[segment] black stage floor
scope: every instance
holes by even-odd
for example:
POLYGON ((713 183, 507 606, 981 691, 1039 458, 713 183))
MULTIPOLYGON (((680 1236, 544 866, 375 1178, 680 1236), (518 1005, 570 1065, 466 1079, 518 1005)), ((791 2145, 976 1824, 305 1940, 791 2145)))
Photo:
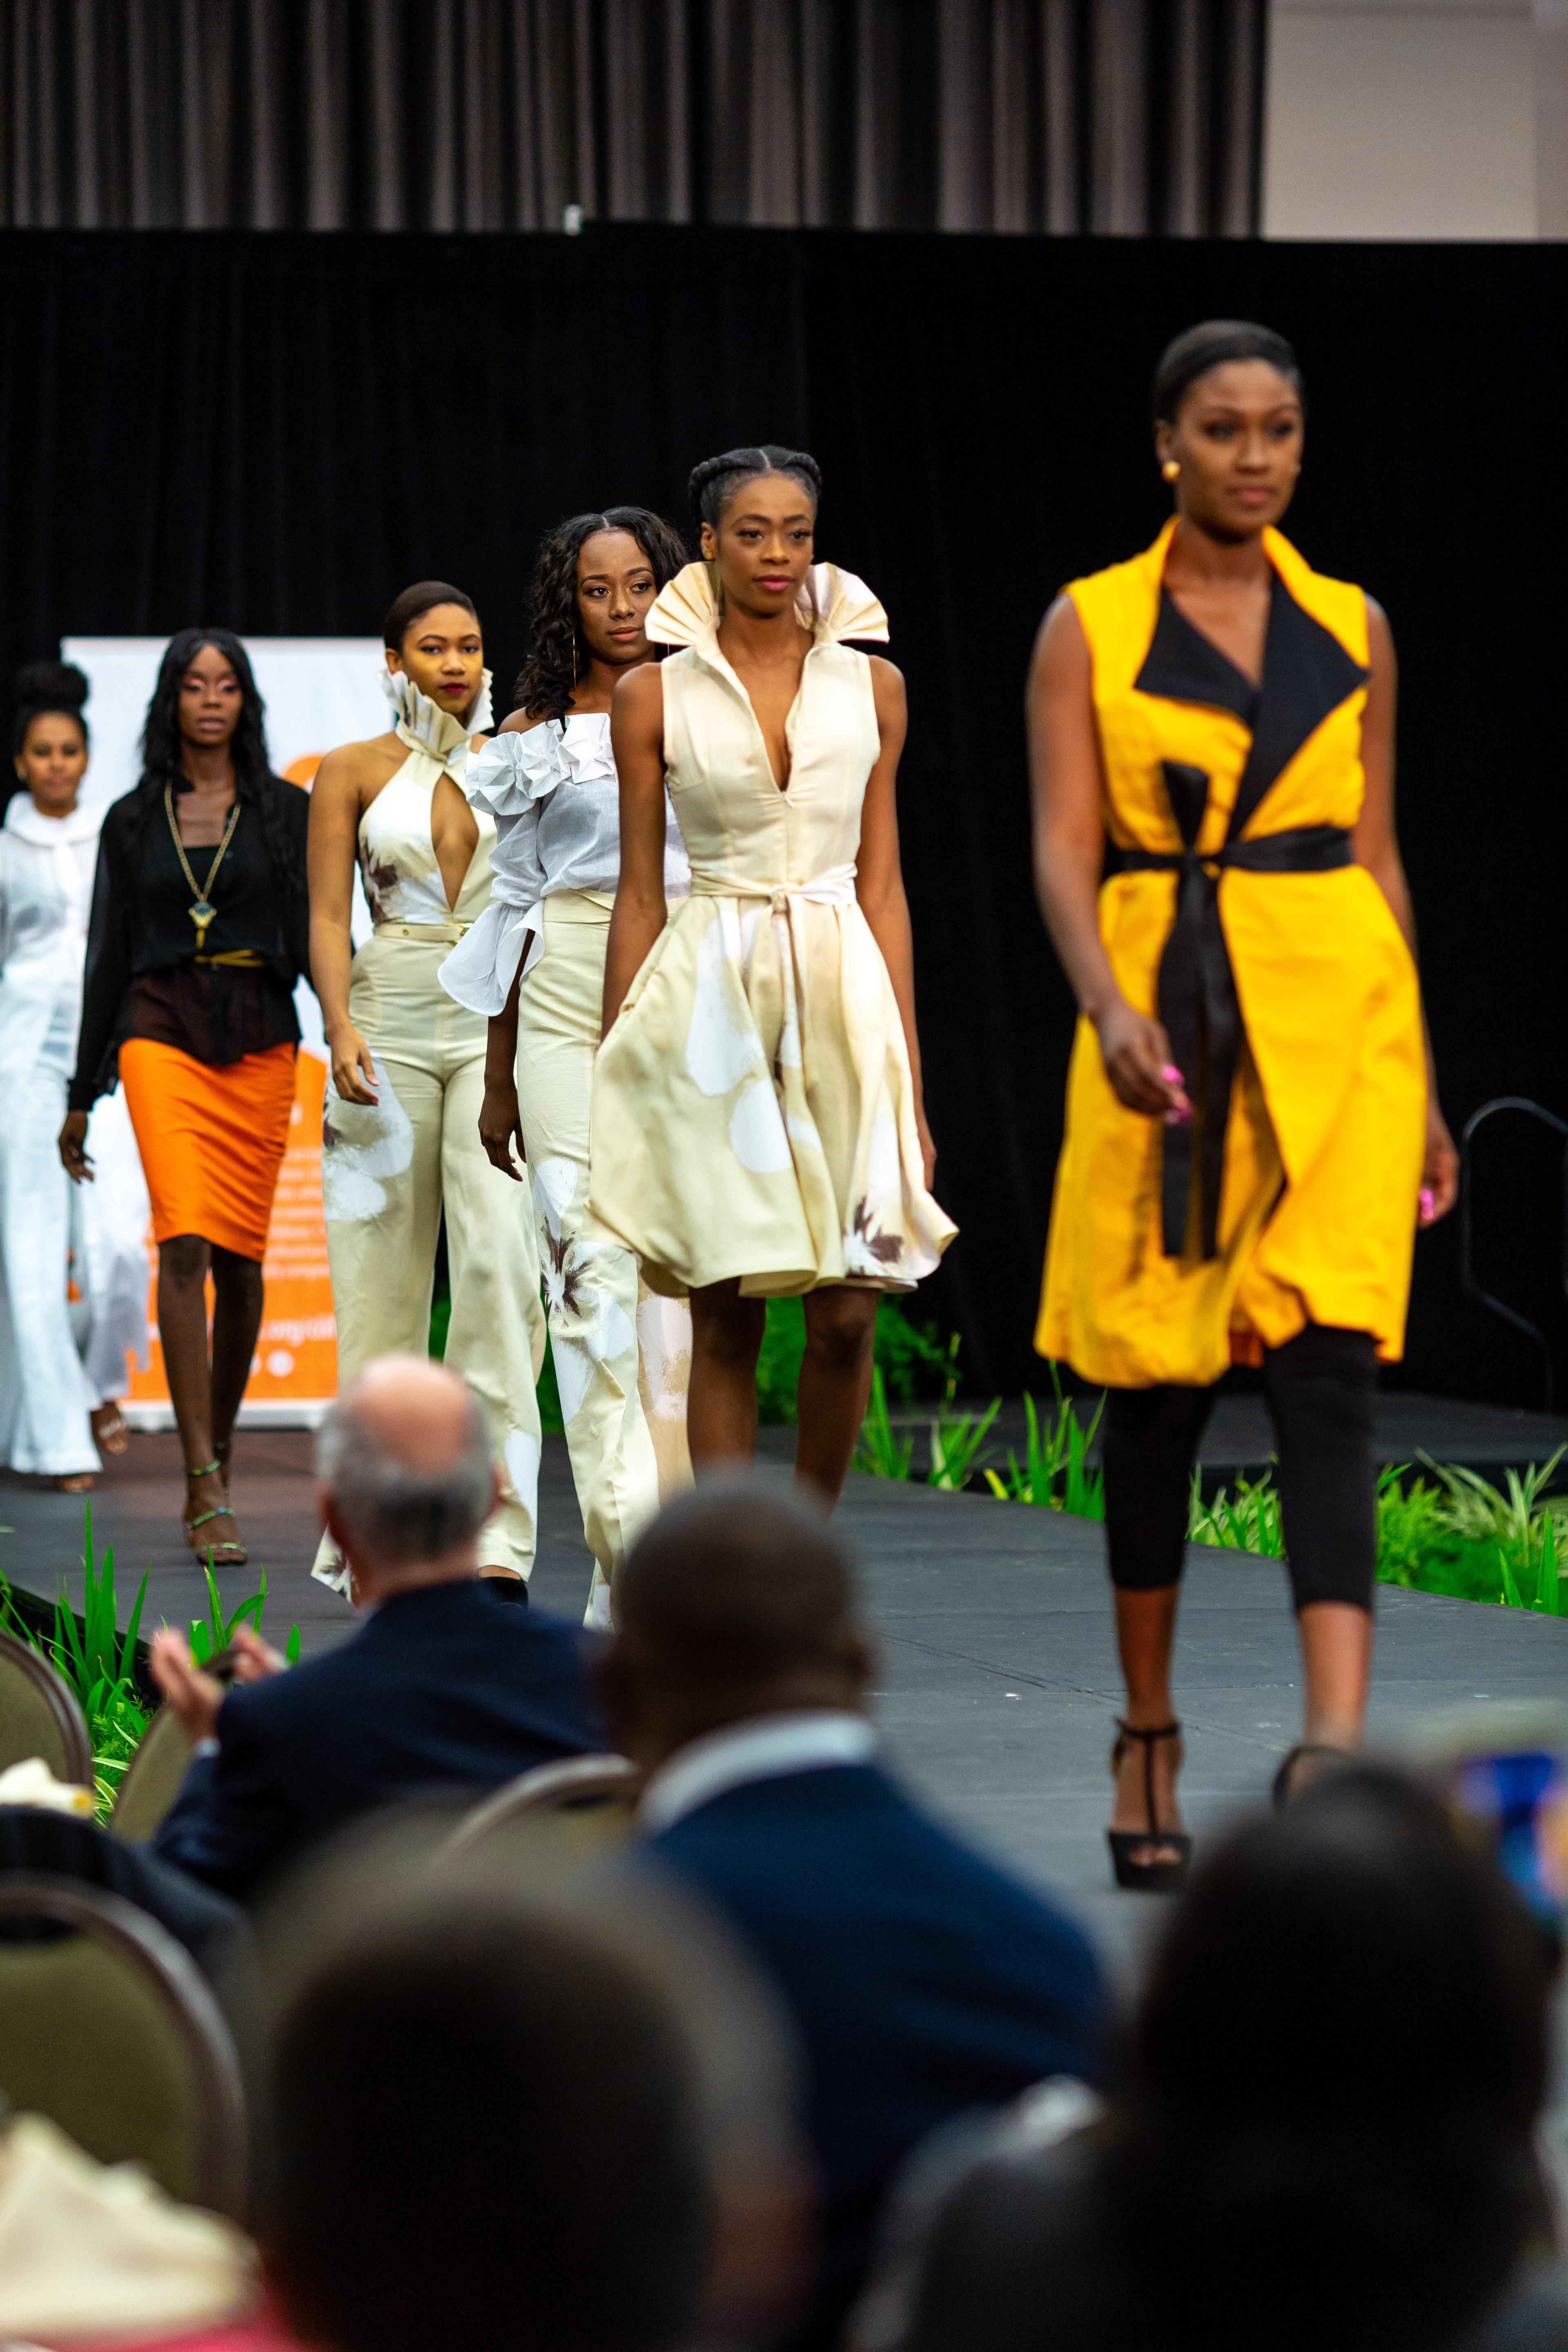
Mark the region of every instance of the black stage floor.
MULTIPOLYGON (((932 1802, 1016 1867, 1055 1886, 1124 1954, 1155 1906, 1109 1892, 1102 1832, 1110 1788, 1105 1767, 1117 1692, 1099 1527, 1054 1513, 860 1476, 851 1478, 838 1520, 861 1565, 868 1613, 881 1646, 877 1709, 894 1756, 932 1802)), ((1199 1832, 1264 1792, 1278 1757, 1296 1734, 1300 1700, 1295 1647, 1279 1564, 1194 1548, 1179 1655, 1178 1703, 1188 1727, 1184 1800, 1199 1832)), ((1433 1709, 1460 1701, 1560 1696, 1568 1690, 1568 1622, 1388 1589, 1381 1593, 1373 1736, 1394 1743, 1433 1709)), ((298 1619, 307 1654, 332 1644, 353 1627, 350 1609, 307 1576, 314 1542, 308 1434, 242 1433, 237 1446, 236 1500, 252 1548, 252 1567, 222 1579, 229 1606, 253 1591, 265 1561, 270 1595, 265 1630, 279 1643, 298 1619)), ((180 1542, 177 1440, 170 1434, 135 1436, 91 1497, 98 1542, 113 1541, 122 1618, 143 1565, 153 1563, 145 1625, 180 1622, 204 1605, 201 1576, 180 1542)), ((52 1596, 63 1573, 79 1596, 82 1500, 15 1480, 0 1486, 0 1568, 32 1591, 52 1596)), ((575 1615, 585 1602, 589 1574, 563 1440, 546 1439, 536 1598, 575 1615)), ((787 1460, 791 1432, 764 1432, 766 1454, 787 1460)))

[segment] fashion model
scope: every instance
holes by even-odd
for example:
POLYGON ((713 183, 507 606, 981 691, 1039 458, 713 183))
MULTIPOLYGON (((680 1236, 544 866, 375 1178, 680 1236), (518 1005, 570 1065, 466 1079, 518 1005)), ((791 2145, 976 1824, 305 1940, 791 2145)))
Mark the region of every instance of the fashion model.
MULTIPOLYGON (((530 1187, 556 1380, 585 1538, 595 1562, 587 1622, 608 1623, 612 1578, 633 1539, 665 1498, 690 1481, 685 1423, 692 1336, 686 1305, 649 1291, 629 1250, 587 1234, 590 1098, 601 1028, 606 945, 620 865, 619 792, 610 740, 610 700, 618 679, 651 657, 646 618, 656 596, 686 559, 672 528, 640 507, 615 507, 563 521, 541 544, 529 595, 531 654, 515 686, 516 708, 492 740, 469 755, 465 785, 472 807, 495 824, 490 906, 439 969, 442 986, 490 1024, 479 1135, 494 1167, 530 1187)), ((685 896, 689 872, 678 827, 668 819, 663 856, 666 898, 685 896)))
POLYGON ((1415 1230, 1452 1205, 1457 1171, 1425 1044, 1411 910, 1394 825, 1394 655, 1386 618, 1361 589, 1315 573, 1278 530, 1300 473, 1305 420, 1301 378, 1289 345, 1261 326, 1213 320, 1177 338, 1160 361, 1153 397, 1155 450, 1175 512, 1146 552, 1069 586, 1043 622, 1029 681, 1037 892, 1079 1008, 1036 1344, 1107 1390, 1103 1449, 1109 1555, 1127 1708, 1111 1758, 1118 1788, 1110 1842, 1119 1882, 1149 1889, 1176 1883, 1190 1853, 1173 1793, 1181 1752, 1169 1675, 1193 1469, 1216 1380, 1233 1361, 1259 1365, 1277 1432, 1283 1522, 1304 1668, 1304 1742, 1282 1769, 1282 1789, 1311 1750, 1359 1744, 1370 1676, 1374 1539, 1373 1370, 1401 1355, 1415 1230), (1100 887, 1105 830, 1116 844, 1116 871, 1100 887))
POLYGON ((85 945, 100 818, 78 805, 89 759, 85 675, 71 665, 29 664, 16 678, 13 763, 22 788, 9 800, 0 837, 0 1092, 5 1106, 0 1142, 0 1461, 76 1491, 91 1486, 100 1453, 122 1453, 128 1433, 119 1402, 128 1385, 128 1355, 146 1356, 147 1192, 122 1100, 106 1097, 89 1126, 86 1177, 76 1188, 68 1182, 57 1147, 77 1053, 85 945))
POLYGON ((293 1107, 298 1025, 292 994, 305 962, 305 794, 268 770, 260 699, 241 643, 225 630, 188 628, 170 641, 146 718, 142 781, 108 811, 100 840, 88 944, 79 1045, 59 1148, 68 1173, 79 1181, 90 1172, 86 1140, 89 1108, 121 1078, 146 1177, 159 1255, 157 1304, 160 1342, 186 1467, 185 1540, 220 1569, 247 1559, 229 1499, 227 1472, 233 1428, 249 1374, 264 1300, 262 1257, 293 1107), (215 1295, 209 1357, 205 1284, 210 1273, 215 1295))
POLYGON ((909 917, 899 857, 894 782, 906 726, 902 677, 846 641, 887 636, 884 611, 860 580, 812 559, 821 476, 811 457, 764 445, 706 460, 690 478, 704 559, 683 569, 654 603, 647 635, 679 650, 630 673, 615 690, 611 735, 621 789, 621 870, 606 956, 603 1040, 594 1082, 591 1158, 592 1217, 637 1255, 651 1287, 690 1298, 694 1334, 687 1430, 695 1467, 752 1454, 756 1429, 755 1369, 769 1295, 805 1294, 805 1347, 798 1391, 797 1475, 837 1499, 868 1398, 878 1293, 908 1290, 934 1267, 955 1229, 929 1193, 934 1154, 921 1104, 909 917), (690 896, 668 912, 664 882, 667 787, 690 861, 690 896))
MULTIPOLYGON (((451 1298, 445 1361, 476 1393, 485 1412, 504 1497, 480 1537, 481 1572, 515 1586, 521 1601, 534 1556, 540 1427, 534 1384, 545 1343, 532 1226, 526 1202, 489 1162, 477 1132, 485 1081, 486 1024, 441 988, 438 967, 489 906, 493 823, 470 808, 463 788, 470 745, 491 723, 480 622, 468 597, 448 583, 426 580, 404 592, 385 616, 385 685, 395 723, 384 734, 330 752, 314 778, 310 814, 310 962, 331 1059, 323 1124, 323 1199, 342 1387, 372 1359, 393 1350, 426 1354, 438 1238, 444 1217, 451 1298), (350 920, 356 863, 374 922, 373 935, 354 950, 350 920)), ((345 1572, 334 1546, 324 1537, 312 1572, 342 1591, 345 1572)))

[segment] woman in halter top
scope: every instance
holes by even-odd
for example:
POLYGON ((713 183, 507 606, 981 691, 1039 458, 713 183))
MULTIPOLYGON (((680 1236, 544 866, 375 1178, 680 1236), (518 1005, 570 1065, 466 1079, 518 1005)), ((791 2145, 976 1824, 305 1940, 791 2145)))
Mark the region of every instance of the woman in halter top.
POLYGON ((1127 1711, 1111 1757, 1118 1791, 1110 1846, 1120 1884, 1161 1888, 1181 1877, 1190 1848, 1173 1801, 1179 1743, 1169 1675, 1192 1470, 1215 1381, 1232 1360, 1259 1365, 1278 1435, 1281 1507, 1304 1672, 1304 1756, 1360 1743, 1370 1671, 1375 1538, 1374 1365, 1401 1356, 1415 1230, 1452 1204, 1457 1171, 1425 1045, 1411 910, 1394 825, 1394 658, 1386 619, 1360 589, 1315 573, 1275 527, 1293 495, 1304 436, 1301 382, 1289 344, 1247 322, 1213 321, 1176 339, 1155 378, 1156 447, 1176 511, 1150 551, 1069 586, 1043 624, 1029 688, 1038 896, 1079 1005, 1037 1345, 1109 1390, 1104 1432, 1107 1533, 1127 1711), (1100 889, 1104 830, 1117 845, 1117 872, 1100 889))
POLYGON ((622 794, 621 870, 606 961, 604 1039, 594 1079, 590 1202, 595 1220, 636 1254, 652 1287, 691 1299, 694 1340, 687 1430, 694 1465, 750 1455, 756 1434, 755 1369, 769 1295, 805 1295, 806 1343, 799 1386, 796 1474, 837 1499, 868 1400, 878 1292, 908 1290, 934 1267, 955 1230, 928 1192, 934 1155, 921 1105, 910 926, 899 856, 894 782, 905 729, 903 678, 890 664, 851 649, 846 639, 887 637, 886 614, 862 582, 812 559, 820 473, 810 457, 764 446, 707 460, 690 478, 705 561, 686 567, 656 601, 647 634, 679 650, 626 677, 616 693, 611 730, 622 794), (670 913, 662 880, 667 785, 691 864, 690 896, 670 913))
MULTIPOLYGON (((546 535, 536 560, 528 604, 531 650, 513 692, 518 707, 467 766, 469 803, 495 822, 490 908, 440 969, 441 982, 458 1002, 489 1019, 489 1046, 479 1136, 496 1168, 530 1185, 557 1384, 585 1538, 595 1561, 587 1622, 609 1624, 612 1579, 640 1528, 690 1476, 684 1420, 692 1336, 686 1307, 647 1288, 631 1251, 587 1235, 590 1100, 601 1024, 606 944, 620 863, 619 790, 610 743, 610 702, 617 679, 652 656, 645 623, 656 594, 682 565, 685 551, 672 528, 644 509, 622 506, 571 518, 546 535)), ((685 896, 689 873, 678 826, 668 824, 664 877, 667 898, 685 896)))
MULTIPOLYGON (((489 686, 478 617, 468 597, 444 583, 423 582, 403 593, 386 615, 386 689, 396 721, 390 732, 331 752, 312 786, 309 840, 311 964, 331 1061, 323 1126, 323 1192, 342 1387, 373 1358, 392 1350, 426 1354, 437 1235, 445 1212, 451 1300, 445 1360, 479 1395, 488 1423, 503 1499, 479 1538, 479 1565, 504 1598, 521 1598, 533 1560, 540 1432, 534 1381, 545 1344, 537 1263, 526 1199, 489 1162, 479 1139, 487 1024, 442 990, 437 968, 488 906, 493 823, 471 811, 462 788, 469 745, 489 723, 489 686), (374 927, 355 952, 349 924, 356 861, 374 927)), ((342 1566, 325 1538, 313 1572, 342 1589, 342 1566)))

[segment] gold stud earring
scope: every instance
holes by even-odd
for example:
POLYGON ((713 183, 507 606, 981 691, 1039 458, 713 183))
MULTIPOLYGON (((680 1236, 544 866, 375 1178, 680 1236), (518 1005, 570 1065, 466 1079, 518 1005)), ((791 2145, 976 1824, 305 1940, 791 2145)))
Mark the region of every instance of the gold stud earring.
POLYGON ((1178 478, 1181 468, 1178 461, 1173 458, 1168 458, 1163 464, 1161 469, 1162 478, 1168 483, 1173 483, 1178 478))

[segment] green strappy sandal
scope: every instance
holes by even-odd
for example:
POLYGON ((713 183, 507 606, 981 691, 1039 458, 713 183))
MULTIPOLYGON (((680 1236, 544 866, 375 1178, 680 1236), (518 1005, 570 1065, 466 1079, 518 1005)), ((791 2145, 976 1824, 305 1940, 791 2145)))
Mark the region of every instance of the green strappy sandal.
MULTIPOLYGON (((199 1540, 196 1531, 223 1517, 236 1517, 227 1502, 192 1517, 184 1517, 182 1522, 187 1545, 199 1561, 210 1560, 214 1569, 246 1565, 248 1553, 237 1539, 199 1540)), ((188 1484, 215 1473, 222 1474, 224 1465, 216 1458, 204 1467, 186 1468, 185 1475, 188 1484)))

